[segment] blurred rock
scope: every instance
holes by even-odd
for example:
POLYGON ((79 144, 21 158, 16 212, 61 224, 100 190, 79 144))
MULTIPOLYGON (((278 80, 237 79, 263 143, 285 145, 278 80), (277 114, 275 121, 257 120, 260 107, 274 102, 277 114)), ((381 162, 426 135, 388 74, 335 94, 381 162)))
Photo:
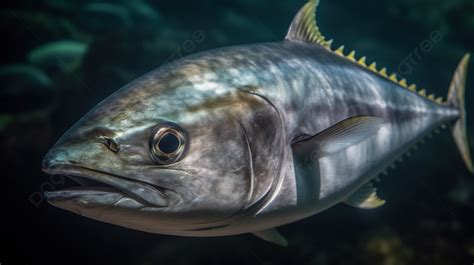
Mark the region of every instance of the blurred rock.
POLYGON ((470 243, 472 244, 468 244, 466 247, 467 252, 469 256, 474 257, 474 244, 470 243))
POLYGON ((48 76, 42 71, 34 66, 26 65, 8 65, 0 68, 0 83, 2 84, 0 92, 0 113, 14 113, 25 112, 48 106, 51 102, 51 97, 53 93, 52 86, 52 82, 48 76))
POLYGON ((32 64, 39 66, 46 70, 54 71, 59 70, 65 72, 70 72, 76 68, 81 64, 83 56, 88 52, 88 45, 81 42, 70 40, 63 40, 49 43, 39 46, 28 53, 28 61, 32 64))
POLYGON ((361 256, 364 261, 364 264, 394 265, 405 264, 412 264, 413 258, 414 260, 415 253, 411 247, 406 245, 401 238, 395 235, 391 234, 381 234, 368 238, 364 245, 364 254, 361 256))

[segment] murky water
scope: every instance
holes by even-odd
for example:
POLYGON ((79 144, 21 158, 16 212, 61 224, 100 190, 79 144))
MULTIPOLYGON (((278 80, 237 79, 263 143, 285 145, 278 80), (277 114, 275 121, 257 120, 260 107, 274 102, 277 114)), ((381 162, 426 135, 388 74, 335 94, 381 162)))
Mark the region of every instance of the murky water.
MULTIPOLYGON (((0 12, 0 29, 2 40, 0 75, 0 130, 2 193, 0 264, 291 264, 365 264, 468 265, 474 263, 474 179, 464 167, 448 130, 428 140, 410 157, 383 176, 378 186, 379 194, 388 202, 384 207, 369 211, 338 205, 316 216, 281 228, 291 244, 288 248, 279 248, 248 235, 220 238, 183 238, 148 234, 93 221, 50 206, 44 200, 42 192, 67 187, 66 178, 50 177, 40 171, 42 157, 63 132, 103 98, 135 78, 166 63, 199 51, 230 45, 282 40, 295 13, 305 1, 235 0, 168 1, 126 0, 79 1, 75 0, 20 0, 3 2, 0 12)), ((474 51, 474 2, 470 0, 418 0, 376 1, 322 0, 317 17, 321 31, 337 45, 343 44, 383 66, 439 96, 445 96, 456 64, 465 52, 474 51)), ((467 90, 468 115, 473 113, 474 85, 474 71, 470 71, 467 90)), ((474 138, 474 120, 468 116, 470 136, 474 138)))

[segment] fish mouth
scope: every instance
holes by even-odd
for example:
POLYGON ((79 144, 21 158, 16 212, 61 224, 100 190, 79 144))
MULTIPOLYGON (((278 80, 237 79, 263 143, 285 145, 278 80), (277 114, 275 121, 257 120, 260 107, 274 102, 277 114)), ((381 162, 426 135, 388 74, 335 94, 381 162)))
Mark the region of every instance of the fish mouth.
POLYGON ((66 177, 81 186, 71 187, 55 191, 45 192, 45 199, 50 203, 54 205, 61 205, 75 203, 90 204, 88 205, 100 204, 105 205, 112 204, 116 205, 118 201, 126 198, 134 201, 142 206, 158 208, 168 207, 170 205, 171 197, 174 192, 166 188, 149 183, 128 178, 114 174, 84 167, 67 165, 60 165, 53 168, 43 168, 43 171, 48 174, 66 177))

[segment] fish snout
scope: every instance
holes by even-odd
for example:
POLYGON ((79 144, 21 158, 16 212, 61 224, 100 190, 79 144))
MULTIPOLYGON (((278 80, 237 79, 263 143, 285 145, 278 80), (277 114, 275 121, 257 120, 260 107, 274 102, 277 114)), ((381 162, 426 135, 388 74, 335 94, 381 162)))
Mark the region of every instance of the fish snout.
POLYGON ((80 131, 75 133, 70 133, 63 136, 50 150, 45 156, 42 162, 42 170, 47 173, 51 173, 53 169, 63 165, 76 166, 80 165, 84 161, 94 162, 100 157, 109 153, 119 153, 121 149, 120 143, 111 135, 112 133, 99 128, 96 128, 85 133, 80 131))
MULTIPOLYGON (((65 147, 56 145, 46 154, 42 161, 42 171, 48 174, 55 174, 57 169, 63 166, 78 166, 82 163, 78 162, 81 161, 79 155, 78 157, 74 149, 70 149, 65 147)), ((90 152, 94 152, 92 148, 89 148, 90 152)))
POLYGON ((50 173, 57 165, 61 163, 57 150, 56 150, 53 148, 47 153, 43 159, 42 164, 42 171, 46 173, 50 173))

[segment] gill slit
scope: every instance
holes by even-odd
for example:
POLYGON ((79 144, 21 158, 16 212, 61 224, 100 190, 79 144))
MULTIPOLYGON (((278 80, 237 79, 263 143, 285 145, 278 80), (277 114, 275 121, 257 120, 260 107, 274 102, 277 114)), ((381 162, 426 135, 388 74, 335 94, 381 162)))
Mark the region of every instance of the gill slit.
MULTIPOLYGON (((282 170, 282 164, 280 164, 279 173, 277 177, 277 181, 272 181, 271 187, 261 199, 250 207, 255 208, 251 213, 253 216, 257 216, 259 214, 267 207, 272 203, 277 196, 283 184, 284 178, 282 170)), ((252 95, 257 96, 269 104, 276 112, 278 116, 280 123, 280 129, 282 133, 282 136, 280 140, 280 145, 282 148, 282 153, 283 159, 285 159, 287 155, 286 148, 284 148, 284 139, 286 139, 286 133, 284 129, 282 115, 277 106, 266 97, 257 93, 254 91, 244 91, 252 95)))
POLYGON ((234 117, 234 118, 240 126, 242 130, 246 144, 248 152, 249 165, 250 175, 250 182, 249 193, 247 197, 247 200, 243 208, 244 209, 246 209, 250 207, 251 200, 253 197, 255 190, 255 178, 256 178, 254 170, 253 159, 253 155, 248 134, 243 125, 238 119, 234 117))

